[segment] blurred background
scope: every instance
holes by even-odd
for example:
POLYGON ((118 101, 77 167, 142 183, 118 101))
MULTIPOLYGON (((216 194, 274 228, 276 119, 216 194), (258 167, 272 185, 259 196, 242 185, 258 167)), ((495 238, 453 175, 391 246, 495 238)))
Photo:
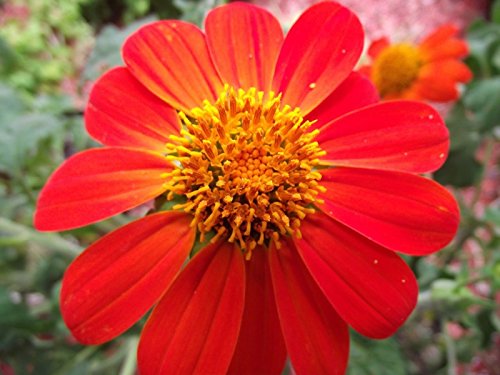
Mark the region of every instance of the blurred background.
MULTIPOLYGON (((136 373, 135 359, 140 323, 116 340, 101 346, 80 346, 62 323, 58 305, 60 284, 65 268, 90 243, 141 214, 134 211, 81 229, 60 233, 38 233, 32 227, 32 217, 38 193, 51 172, 69 155, 96 145, 85 132, 82 118, 88 93, 95 79, 112 66, 121 65, 120 47, 126 37, 143 24, 159 18, 179 18, 201 25, 207 11, 225 1, 219 0, 0 0, 0 374, 70 375, 105 374, 131 375, 136 373)), ((353 333, 348 375, 462 375, 500 375, 500 10, 500 1, 476 0, 340 0, 356 12, 365 26, 367 43, 386 35, 393 41, 416 42, 440 25, 449 22, 456 24, 469 44, 470 54, 465 60, 474 73, 474 79, 461 89, 461 97, 454 103, 439 105, 451 134, 451 150, 446 165, 433 176, 454 193, 461 207, 461 226, 455 240, 445 249, 429 258, 405 258, 418 277, 420 288, 419 303, 413 315, 394 337, 380 341, 367 340, 353 333)), ((256 0, 252 2, 270 9, 287 29, 303 9, 317 1, 305 0, 256 0)))

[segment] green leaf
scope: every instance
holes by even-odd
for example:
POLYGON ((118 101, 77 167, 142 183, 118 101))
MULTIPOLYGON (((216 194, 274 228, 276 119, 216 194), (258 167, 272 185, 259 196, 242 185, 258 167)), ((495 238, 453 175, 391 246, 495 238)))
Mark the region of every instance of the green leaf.
POLYGON ((488 206, 485 211, 484 218, 484 220, 489 222, 500 229, 500 207, 488 206))
POLYGON ((28 158, 35 155, 42 140, 49 138, 54 133, 62 130, 62 123, 57 117, 47 113, 28 113, 15 117, 13 117, 7 122, 0 124, 0 149, 3 151, 0 154, 0 167, 6 174, 15 175, 21 173, 20 168, 26 164, 28 158))
POLYGON ((390 338, 385 340, 371 340, 364 338, 356 333, 352 332, 351 337, 350 357, 347 375, 378 375, 390 373, 392 375, 407 375, 406 365, 398 344, 394 338, 390 338))
POLYGON ((480 20, 472 24, 469 30, 467 37, 469 48, 469 55, 466 60, 473 71, 476 78, 487 78, 500 73, 500 71, 492 64, 493 58, 500 45, 500 24, 489 23, 488 21, 480 20))
POLYGON ((5 75, 11 73, 14 69, 18 63, 18 59, 14 50, 7 42, 3 37, 0 37, 0 74, 5 75))
POLYGON ((226 3, 228 1, 222 0, 173 0, 173 3, 182 13, 181 19, 201 26, 205 17, 207 12, 211 9, 218 6, 226 3))
POLYGON ((27 108, 27 107, 19 94, 12 88, 8 86, 0 84, 0 130, 8 126, 12 121, 16 117, 23 113, 27 108))
POLYGON ((462 98, 466 108, 467 108, 473 112, 475 120, 478 124, 481 131, 486 132, 493 130, 495 127, 500 126, 500 77, 478 80, 469 85, 468 89, 462 98))
POLYGON ((472 154, 476 150, 480 143, 481 137, 479 133, 479 126, 474 116, 474 114, 467 110, 463 102, 464 101, 457 101, 446 117, 446 124, 450 132, 451 150, 459 150, 462 152, 466 151, 472 154))
POLYGON ((496 0, 493 4, 491 8, 491 18, 492 22, 499 24, 500 24, 500 1, 498 0, 496 0))
POLYGON ((7 289, 0 288, 0 331, 4 333, 13 330, 21 330, 35 333, 44 331, 48 328, 49 322, 40 320, 36 317, 30 314, 27 307, 22 303, 14 303, 7 289))
POLYGON ((441 275, 441 269, 432 263, 427 261, 425 258, 419 258, 419 262, 417 263, 418 279, 419 285, 421 289, 425 287, 426 288, 436 279, 441 275))
POLYGON ((444 185, 452 185, 458 187, 462 187, 473 186, 481 175, 482 167, 480 163, 476 160, 474 152, 458 150, 451 150, 445 163, 438 171, 434 173, 434 178, 440 183, 444 185))
POLYGON ((123 65, 121 54, 121 48, 126 38, 140 27, 157 19, 154 15, 146 18, 141 19, 130 24, 126 27, 121 29, 113 25, 109 25, 103 28, 103 29, 96 39, 95 45, 90 55, 83 72, 83 79, 93 81, 100 77, 103 73, 113 67, 123 65))

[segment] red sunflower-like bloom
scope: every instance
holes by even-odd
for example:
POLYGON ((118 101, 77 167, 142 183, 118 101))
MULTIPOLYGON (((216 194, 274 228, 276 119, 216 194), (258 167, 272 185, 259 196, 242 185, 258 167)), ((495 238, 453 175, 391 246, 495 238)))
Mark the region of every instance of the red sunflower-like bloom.
POLYGON ((94 85, 85 114, 86 127, 91 136, 105 146, 73 155, 53 174, 40 194, 34 223, 40 231, 63 230, 83 226, 130 209, 152 199, 174 200, 174 207, 143 217, 101 238, 75 259, 64 276, 61 294, 61 313, 72 334, 83 344, 98 344, 111 340, 129 328, 154 305, 141 336, 138 352, 140 374, 280 374, 288 354, 297 374, 341 374, 345 371, 349 348, 348 325, 370 338, 383 338, 393 334, 415 308, 418 287, 413 273, 396 252, 414 255, 431 254, 446 245, 455 235, 459 218, 456 202, 443 186, 418 175, 439 169, 446 157, 449 145, 448 131, 437 112, 426 104, 408 101, 380 102, 370 81, 352 71, 362 51, 363 31, 358 19, 349 10, 334 2, 323 2, 309 8, 284 37, 278 21, 265 10, 240 2, 213 9, 206 18, 205 32, 183 21, 158 21, 142 27, 123 44, 124 66, 109 71, 94 85), (195 242, 208 243, 185 264, 195 242))
POLYGON ((382 38, 373 42, 368 49, 368 54, 372 61, 370 65, 362 67, 360 71, 369 76, 377 88, 382 99, 406 99, 427 100, 437 102, 446 102, 455 100, 459 97, 458 84, 468 82, 472 77, 472 72, 460 59, 467 55, 468 49, 466 42, 456 37, 458 29, 449 23, 438 28, 426 37, 417 45, 410 43, 399 43, 391 44, 387 38, 382 38))

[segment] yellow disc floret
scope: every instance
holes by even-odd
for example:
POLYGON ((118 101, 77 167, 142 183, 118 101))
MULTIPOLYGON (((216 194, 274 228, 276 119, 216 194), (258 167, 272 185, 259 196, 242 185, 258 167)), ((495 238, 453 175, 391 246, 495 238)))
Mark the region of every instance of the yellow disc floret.
POLYGON ((422 60, 419 50, 411 44, 402 43, 392 45, 383 50, 377 57, 374 62, 372 68, 372 79, 379 92, 382 97, 386 97, 399 94, 410 87, 418 77, 419 71, 422 65, 422 60))
POLYGON ((238 243, 250 258, 253 249, 258 245, 268 245, 271 241, 279 248, 281 235, 300 236, 300 222, 309 213, 315 212, 312 203, 318 203, 317 194, 324 190, 319 184, 322 175, 314 170, 324 152, 314 140, 319 131, 308 131, 312 123, 304 120, 298 108, 293 109, 281 103, 281 95, 276 95, 271 92, 266 95, 252 88, 247 91, 226 86, 215 103, 204 102, 203 107, 191 109, 189 117, 183 113, 179 114, 183 124, 180 136, 170 136, 171 142, 167 144, 167 158, 177 166, 173 171, 166 174, 168 200, 180 195, 186 198, 185 203, 175 205, 173 209, 181 209, 194 215, 192 225, 197 227, 202 242, 206 233, 215 232, 212 242, 224 236, 228 241, 238 243))

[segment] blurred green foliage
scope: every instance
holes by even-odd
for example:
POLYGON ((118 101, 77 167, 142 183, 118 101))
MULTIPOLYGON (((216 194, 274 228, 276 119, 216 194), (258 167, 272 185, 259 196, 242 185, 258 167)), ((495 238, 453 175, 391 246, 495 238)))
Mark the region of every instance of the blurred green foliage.
MULTIPOLYGON (((74 257, 91 242, 131 219, 124 215, 87 227, 63 233, 39 233, 32 228, 32 216, 37 195, 51 172, 68 156, 94 145, 84 130, 82 114, 86 83, 93 81, 109 68, 121 64, 120 48, 125 38, 144 23, 159 18, 180 18, 200 24, 207 10, 222 2, 215 0, 192 1, 188 0, 9 0, 0 3, 0 12, 7 14, 0 28, 0 354, 0 373, 14 370, 16 374, 84 375, 93 374, 134 374, 137 339, 141 323, 121 337, 105 345, 85 348, 74 341, 60 317, 58 302, 60 282, 64 271, 74 257), (74 85, 70 91, 63 85, 68 78, 74 85)), ((467 34, 471 52, 466 61, 476 75, 449 113, 446 120, 451 136, 450 155, 444 167, 434 175, 437 180, 449 186, 460 203, 462 215, 461 226, 455 241, 432 258, 410 258, 408 262, 418 277, 421 290, 417 309, 407 323, 392 339, 373 341, 352 333, 349 375, 457 374, 461 366, 472 374, 478 363, 488 370, 491 353, 499 352, 500 317, 495 301, 500 292, 500 214, 497 188, 491 186, 491 169, 498 155, 500 115, 500 0, 492 4, 491 21, 480 20, 473 24, 467 34)))
POLYGON ((81 0, 13 0, 4 5, 4 19, 0 28, 0 51, 5 60, 0 71, 3 80, 16 88, 31 93, 52 91, 66 77, 73 77, 84 62, 76 60, 81 56, 82 50, 88 42, 92 32, 91 28, 85 21, 80 12, 81 0))

